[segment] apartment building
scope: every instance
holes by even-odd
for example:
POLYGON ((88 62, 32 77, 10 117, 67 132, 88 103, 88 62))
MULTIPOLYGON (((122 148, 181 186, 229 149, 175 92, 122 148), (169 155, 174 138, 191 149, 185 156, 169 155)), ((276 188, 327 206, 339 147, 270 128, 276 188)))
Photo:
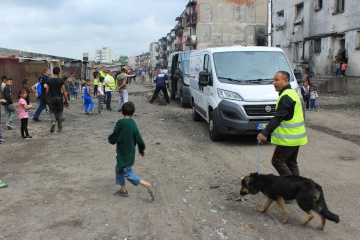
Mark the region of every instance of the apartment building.
POLYGON ((301 69, 302 71, 324 76, 333 74, 333 62, 336 55, 340 60, 348 62, 347 76, 360 76, 360 0, 277 0, 272 2, 272 45, 283 48, 294 69, 301 69))
POLYGON ((159 39, 158 44, 158 55, 157 66, 166 67, 167 58, 171 53, 176 51, 195 50, 211 47, 238 45, 247 45, 268 46, 267 38, 268 20, 268 0, 259 0, 255 1, 243 0, 194 0, 188 2, 180 16, 176 17, 177 24, 166 36, 159 39))
POLYGON ((105 63, 112 63, 113 59, 113 51, 106 47, 103 47, 103 48, 99 50, 95 50, 95 60, 96 62, 105 63))

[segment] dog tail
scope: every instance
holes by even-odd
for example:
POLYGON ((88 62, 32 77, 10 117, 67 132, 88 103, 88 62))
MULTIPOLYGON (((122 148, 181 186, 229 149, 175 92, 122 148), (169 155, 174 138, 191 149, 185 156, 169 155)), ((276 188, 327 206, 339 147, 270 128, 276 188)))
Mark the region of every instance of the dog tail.
POLYGON ((339 216, 331 212, 326 208, 324 208, 321 212, 320 210, 320 214, 325 218, 329 220, 334 222, 339 223, 340 219, 339 216))

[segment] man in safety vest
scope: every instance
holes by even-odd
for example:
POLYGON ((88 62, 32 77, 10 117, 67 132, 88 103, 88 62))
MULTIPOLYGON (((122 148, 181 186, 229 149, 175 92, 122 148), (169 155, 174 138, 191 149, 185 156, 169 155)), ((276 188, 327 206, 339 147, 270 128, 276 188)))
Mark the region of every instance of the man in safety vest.
POLYGON ((279 97, 277 102, 275 115, 271 120, 264 130, 263 130, 258 134, 257 139, 260 142, 265 142, 267 139, 267 135, 271 133, 271 143, 276 145, 272 159, 272 164, 280 175, 293 175, 300 176, 297 162, 297 158, 299 147, 307 143, 307 138, 304 120, 304 113, 302 100, 296 92, 295 90, 291 89, 289 82, 290 76, 288 72, 282 71, 278 71, 274 76, 274 86, 276 91, 279 92, 279 97))
POLYGON ((106 109, 111 111, 112 110, 111 103, 111 98, 113 93, 116 89, 116 85, 114 77, 112 76, 113 72, 111 69, 109 69, 107 75, 106 75, 104 83, 105 87, 106 103, 106 109))

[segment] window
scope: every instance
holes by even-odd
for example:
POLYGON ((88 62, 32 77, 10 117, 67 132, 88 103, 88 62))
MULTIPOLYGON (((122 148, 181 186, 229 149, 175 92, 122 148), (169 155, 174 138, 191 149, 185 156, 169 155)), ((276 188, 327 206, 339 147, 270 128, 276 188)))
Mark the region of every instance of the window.
POLYGON ((360 50, 360 31, 358 31, 357 34, 357 44, 356 49, 359 50, 360 50))
POLYGON ((304 13, 304 4, 302 3, 297 5, 296 6, 296 14, 295 23, 303 23, 304 13))
POLYGON ((278 12, 277 13, 277 17, 279 18, 283 18, 284 16, 284 11, 283 10, 278 12))
POLYGON ((335 0, 335 12, 337 13, 344 12, 345 8, 345 0, 335 0))
POLYGON ((314 42, 314 53, 320 53, 321 51, 321 38, 317 39, 315 39, 314 42))
POLYGON ((322 9, 322 5, 323 1, 321 0, 316 0, 316 5, 315 10, 319 10, 322 9))
POLYGON ((295 62, 299 62, 303 60, 303 42, 296 42, 294 45, 294 60, 295 62))

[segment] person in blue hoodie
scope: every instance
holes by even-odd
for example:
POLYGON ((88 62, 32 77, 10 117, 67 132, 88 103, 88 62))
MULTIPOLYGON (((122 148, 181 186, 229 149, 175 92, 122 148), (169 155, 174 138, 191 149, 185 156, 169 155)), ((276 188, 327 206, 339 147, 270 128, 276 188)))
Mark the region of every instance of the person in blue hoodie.
POLYGON ((163 92, 165 99, 167 103, 170 103, 169 97, 167 91, 166 85, 168 80, 168 75, 163 71, 162 71, 158 74, 157 75, 155 80, 156 84, 156 88, 152 97, 150 101, 152 104, 157 97, 161 89, 162 93, 163 92))

